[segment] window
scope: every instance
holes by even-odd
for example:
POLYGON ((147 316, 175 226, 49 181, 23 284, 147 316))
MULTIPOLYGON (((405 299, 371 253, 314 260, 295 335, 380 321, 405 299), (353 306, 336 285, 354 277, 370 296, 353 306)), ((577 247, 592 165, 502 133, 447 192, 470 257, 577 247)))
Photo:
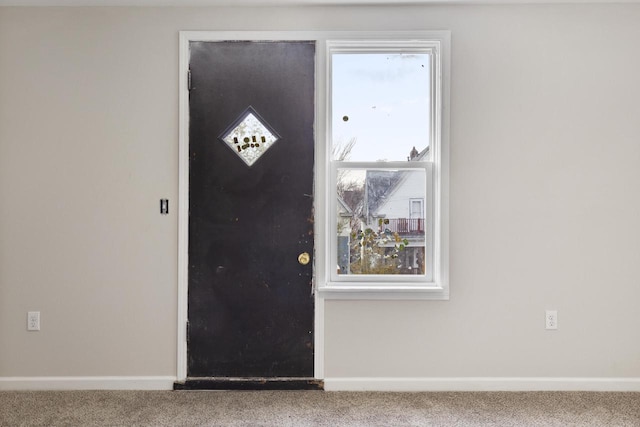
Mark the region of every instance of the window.
POLYGON ((410 218, 423 218, 424 213, 423 212, 423 206, 424 200, 422 199, 411 199, 410 202, 410 218))
POLYGON ((329 150, 328 157, 329 245, 327 283, 321 290, 326 293, 384 296, 398 292, 436 299, 448 299, 446 230, 448 153, 443 133, 443 91, 447 82, 443 78, 443 56, 448 47, 448 32, 426 33, 424 38, 407 40, 396 39, 356 41, 347 40, 327 41, 327 74, 328 85, 327 110, 329 150))

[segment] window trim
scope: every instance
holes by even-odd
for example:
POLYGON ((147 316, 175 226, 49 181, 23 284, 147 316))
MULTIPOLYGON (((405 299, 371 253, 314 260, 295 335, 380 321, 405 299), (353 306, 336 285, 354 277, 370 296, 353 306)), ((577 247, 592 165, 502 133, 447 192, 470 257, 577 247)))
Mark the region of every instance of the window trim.
POLYGON ((317 288, 320 296, 327 299, 426 299, 449 300, 448 266, 449 260, 448 252, 449 132, 449 115, 450 31, 424 31, 419 32, 382 32, 373 34, 354 32, 342 37, 326 40, 324 52, 324 74, 317 77, 324 80, 324 119, 318 123, 326 134, 317 142, 324 141, 324 152, 316 160, 324 159, 324 182, 326 186, 323 196, 324 202, 324 223, 328 232, 324 233, 324 250, 317 266, 318 277, 317 288), (393 168, 393 162, 340 162, 331 160, 331 59, 333 53, 426 52, 431 54, 431 72, 432 104, 430 121, 432 122, 430 160, 411 167, 404 162, 402 169, 419 169, 428 164, 427 175, 433 182, 427 186, 427 194, 423 206, 427 218, 432 215, 430 231, 434 244, 426 246, 427 256, 431 255, 433 262, 433 276, 430 281, 423 277, 407 276, 376 276, 374 281, 367 276, 339 276, 331 270, 335 263, 331 261, 336 253, 337 240, 332 232, 337 226, 337 201, 335 196, 336 172, 337 167, 368 166, 375 168, 393 168), (430 247, 434 253, 428 254, 430 247))

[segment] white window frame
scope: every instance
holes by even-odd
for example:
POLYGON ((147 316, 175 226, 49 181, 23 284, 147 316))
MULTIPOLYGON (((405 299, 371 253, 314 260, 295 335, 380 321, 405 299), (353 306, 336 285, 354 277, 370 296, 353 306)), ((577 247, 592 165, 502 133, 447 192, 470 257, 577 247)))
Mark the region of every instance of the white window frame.
POLYGON ((326 224, 325 245, 322 261, 316 266, 324 269, 318 288, 319 294, 327 299, 432 299, 445 300, 449 298, 448 274, 448 226, 449 114, 448 103, 449 95, 450 33, 446 31, 426 31, 422 32, 381 32, 374 35, 354 32, 345 37, 326 40, 324 53, 325 73, 324 151, 321 157, 325 159, 324 180, 326 186, 324 195, 326 224), (332 53, 390 53, 428 53, 431 57, 431 103, 430 116, 431 127, 429 160, 425 162, 365 162, 334 161, 331 157, 332 134, 331 121, 331 87, 332 53), (337 230, 337 198, 335 194, 337 172, 338 168, 363 169, 375 169, 424 170, 427 178, 425 201, 423 207, 427 224, 425 234, 427 241, 425 258, 432 260, 432 275, 339 275, 335 269, 335 259, 337 255, 337 238, 330 230, 337 230))

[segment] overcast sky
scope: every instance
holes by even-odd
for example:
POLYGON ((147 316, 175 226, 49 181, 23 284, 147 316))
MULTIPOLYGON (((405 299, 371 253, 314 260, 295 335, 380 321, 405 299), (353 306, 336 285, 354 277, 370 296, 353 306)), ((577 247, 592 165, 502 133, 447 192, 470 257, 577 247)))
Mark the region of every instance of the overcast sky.
POLYGON ((419 152, 429 145, 429 57, 425 54, 376 54, 333 54, 332 91, 333 107, 332 116, 333 142, 344 143, 355 137, 357 141, 348 160, 355 161, 406 160, 414 145, 419 152))

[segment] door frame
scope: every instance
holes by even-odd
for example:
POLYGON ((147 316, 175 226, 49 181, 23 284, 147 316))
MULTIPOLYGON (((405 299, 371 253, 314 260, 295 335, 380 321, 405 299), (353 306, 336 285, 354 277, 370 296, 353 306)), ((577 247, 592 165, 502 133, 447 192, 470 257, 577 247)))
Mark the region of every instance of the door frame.
POLYGON ((177 381, 184 381, 187 377, 187 341, 188 301, 188 253, 189 191, 189 105, 188 76, 190 53, 188 44, 192 41, 293 41, 300 40, 316 42, 315 72, 315 94, 314 145, 315 158, 314 177, 314 266, 313 272, 314 300, 314 378, 320 379, 324 378, 324 299, 318 296, 317 288, 319 280, 323 280, 322 262, 325 251, 324 233, 325 223, 322 206, 326 206, 324 191, 325 173, 323 168, 317 166, 325 163, 326 150, 322 148, 326 139, 323 123, 326 123, 326 68, 324 50, 327 33, 290 31, 283 32, 265 31, 179 31, 179 130, 178 231, 178 296, 177 319, 177 381))

